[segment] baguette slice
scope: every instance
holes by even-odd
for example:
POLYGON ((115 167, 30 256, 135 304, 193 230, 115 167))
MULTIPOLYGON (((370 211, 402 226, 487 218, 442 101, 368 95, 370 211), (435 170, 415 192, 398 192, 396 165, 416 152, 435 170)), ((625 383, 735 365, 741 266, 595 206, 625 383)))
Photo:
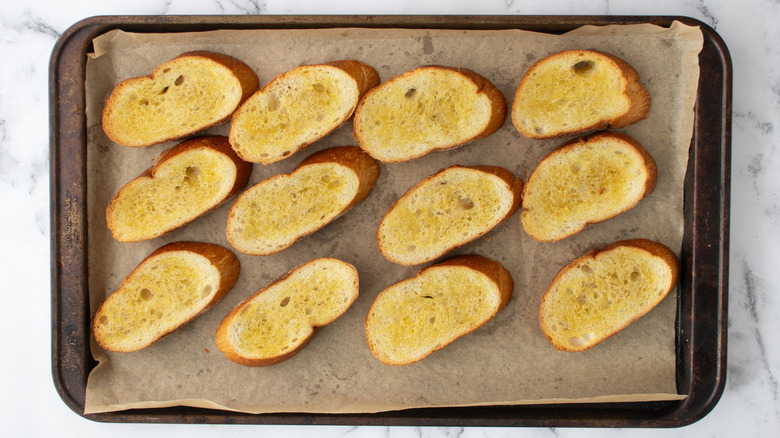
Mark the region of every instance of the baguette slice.
POLYGON ((358 103, 366 91, 379 83, 379 75, 372 67, 354 60, 346 60, 317 65, 303 65, 278 76, 249 98, 236 112, 231 123, 230 141, 237 153, 245 160, 266 165, 288 157, 297 151, 323 138, 351 118, 358 103))
POLYGON ((359 282, 357 270, 351 264, 332 258, 318 258, 298 267, 237 305, 221 322, 216 331, 216 345, 231 361, 247 366, 268 366, 284 361, 302 350, 314 336, 316 329, 332 322, 345 313, 358 296, 359 282))
POLYGON ((105 349, 117 352, 133 352, 147 347, 161 338, 179 328, 217 303, 234 285, 240 273, 240 264, 232 252, 216 244, 193 242, 174 242, 160 247, 139 264, 124 280, 118 290, 111 294, 100 306, 93 320, 93 333, 98 344, 105 349))
POLYGON ((420 360, 482 326, 495 316, 509 301, 513 293, 513 281, 509 272, 498 262, 476 255, 466 255, 452 258, 423 269, 416 276, 394 284, 381 292, 370 307, 365 324, 368 346, 374 356, 387 365, 406 365, 420 360))
POLYGON ((185 53, 155 68, 151 75, 124 80, 115 87, 105 105, 102 120, 104 131, 112 141, 125 146, 142 147, 179 139, 227 121, 236 108, 259 87, 259 79, 248 65, 230 56, 206 51, 194 51, 185 53))
POLYGON ((218 207, 239 193, 247 185, 253 164, 240 160, 230 147, 228 140, 223 136, 204 136, 189 139, 163 152, 153 166, 121 188, 107 207, 106 216, 108 227, 115 239, 122 242, 134 242, 156 238, 191 222, 202 215, 218 207))
POLYGON ((525 231, 537 241, 557 241, 582 231, 587 225, 605 221, 633 207, 653 191, 657 177, 656 162, 635 139, 623 134, 604 132, 588 137, 579 138, 566 143, 544 158, 531 175, 524 189, 521 219, 525 231))
POLYGON ((507 219, 519 208, 523 181, 504 168, 489 166, 466 167, 455 165, 429 176, 411 189, 393 205, 383 218, 378 229, 377 238, 379 248, 384 257, 395 263, 408 266, 421 264, 435 259, 482 236, 507 219))
POLYGON ((559 271, 543 297, 539 314, 542 331, 557 350, 575 352, 587 350, 619 332, 655 307, 677 284, 679 277, 679 262, 677 256, 667 247, 657 242, 641 239, 614 242, 600 250, 594 250, 577 259, 559 271))
POLYGON ((506 118, 506 101, 502 93, 488 80, 470 70, 439 66, 425 66, 407 72, 390 80, 371 90, 360 103, 356 111, 354 123, 355 136, 361 147, 378 160, 391 163, 412 160, 434 151, 453 148, 490 135, 502 126, 506 118))
POLYGON ((245 191, 234 204, 229 212, 226 233, 229 242, 237 251, 252 255, 269 255, 286 249, 299 239, 315 232, 334 220, 367 197, 378 178, 380 170, 379 163, 356 146, 342 146, 323 150, 311 155, 301 162, 291 174, 274 175, 245 191))
POLYGON ((535 63, 524 76, 516 92, 511 112, 512 123, 523 136, 534 139, 546 139, 601 130, 611 127, 621 127, 646 119, 650 108, 650 98, 646 89, 640 84, 637 72, 626 62, 612 55, 596 51, 577 50, 556 53, 535 63))

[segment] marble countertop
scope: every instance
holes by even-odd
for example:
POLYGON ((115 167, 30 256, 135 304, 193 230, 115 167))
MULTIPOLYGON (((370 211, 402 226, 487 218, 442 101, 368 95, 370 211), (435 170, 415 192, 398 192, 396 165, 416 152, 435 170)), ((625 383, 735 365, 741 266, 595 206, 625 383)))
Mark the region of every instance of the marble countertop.
POLYGON ((0 416, 5 436, 150 436, 305 436, 311 434, 329 437, 500 437, 521 435, 539 437, 596 437, 623 435, 623 429, 399 427, 154 425, 96 423, 76 415, 59 398, 52 383, 50 335, 48 120, 48 61, 59 35, 79 20, 96 15, 205 14, 477 14, 680 15, 696 18, 712 26, 728 44, 733 63, 733 125, 727 381, 723 396, 713 410, 701 420, 684 428, 630 430, 631 436, 731 437, 746 434, 753 436, 780 436, 780 336, 780 282, 771 273, 780 266, 780 149, 780 29, 776 25, 780 17, 780 3, 776 0, 661 0, 652 2, 551 0, 543 1, 500 0, 466 1, 346 0, 286 2, 282 0, 141 0, 130 2, 32 0, 27 2, 0 0, 0 44, 3 62, 0 68, 0 196, 6 209, 0 217, 0 233, 5 250, 0 253, 0 272, 4 281, 4 304, 0 309, 0 348, 5 358, 0 363, 0 416))

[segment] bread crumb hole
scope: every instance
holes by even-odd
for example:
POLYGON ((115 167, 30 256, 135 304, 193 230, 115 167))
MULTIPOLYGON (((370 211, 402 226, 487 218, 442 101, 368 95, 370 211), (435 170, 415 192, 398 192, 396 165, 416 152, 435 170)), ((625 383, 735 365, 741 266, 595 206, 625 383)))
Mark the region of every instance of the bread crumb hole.
POLYGON ((459 207, 465 210, 469 210, 473 208, 474 208, 474 202, 469 198, 459 198, 459 202, 458 203, 459 207))
POLYGON ((435 321, 436 317, 434 316, 433 316, 429 318, 429 323, 433 324, 435 321))
POLYGON ((290 299, 289 295, 288 297, 286 297, 279 303, 280 307, 286 307, 289 303, 290 299))
POLYGON ((163 73, 167 73, 170 72, 171 69, 169 68, 165 68, 163 71, 163 73))
POLYGON ((330 180, 330 176, 328 175, 324 175, 319 179, 323 182, 329 182, 330 180))
POLYGON ((99 319, 99 323, 102 324, 107 324, 108 322, 108 317, 105 315, 101 315, 101 317, 99 319))
POLYGON ((581 170, 581 166, 578 164, 574 164, 570 167, 570 171, 575 175, 579 174, 581 170))
POLYGON ((153 296, 153 293, 148 288, 144 288, 140 290, 139 294, 140 298, 146 301, 150 300, 153 296))
POLYGON ((142 106, 148 106, 149 102, 147 99, 143 99, 138 103, 142 106))
POLYGON ((289 156, 291 153, 291 151, 287 150, 289 151, 284 151, 282 154, 283 157, 289 156))
POLYGON ((185 182, 189 182, 193 180, 201 173, 201 169, 199 167, 195 166, 187 166, 185 170, 185 176, 184 178, 185 182))
POLYGON ((638 281, 641 275, 638 271, 633 271, 630 275, 631 282, 632 281, 638 281))
POLYGON ((415 252, 417 248, 415 245, 409 245, 407 248, 408 251, 411 252, 415 252))
POLYGON ((184 77, 183 75, 179 75, 174 82, 174 85, 179 86, 184 83, 184 77))
POLYGON ((416 94, 417 90, 413 88, 410 89, 403 95, 407 98, 413 98, 416 94))
POLYGON ((572 67, 575 74, 580 75, 588 75, 592 73, 594 68, 594 62, 586 60, 585 61, 581 61, 577 63, 572 67))
POLYGON ((212 290, 212 286, 210 285, 205 285, 201 292, 201 297, 204 298, 208 296, 211 292, 212 290))
POLYGON ((584 273, 588 274, 592 273, 592 270, 589 265, 585 264, 581 265, 579 267, 584 273))
POLYGON ((168 91, 169 87, 170 86, 166 86, 158 93, 161 95, 165 94, 168 91))

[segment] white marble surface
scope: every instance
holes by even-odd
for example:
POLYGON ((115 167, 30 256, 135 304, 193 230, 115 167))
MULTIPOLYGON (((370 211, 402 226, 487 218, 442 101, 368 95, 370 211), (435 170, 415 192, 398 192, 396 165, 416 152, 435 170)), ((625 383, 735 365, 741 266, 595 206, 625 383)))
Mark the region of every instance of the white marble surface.
POLYGON ((304 436, 313 434, 329 437, 474 437, 535 436, 594 437, 623 435, 627 430, 368 427, 231 426, 105 424, 88 421, 69 410, 56 394, 51 378, 50 331, 47 60, 58 37, 73 23, 92 15, 159 14, 582 14, 605 15, 687 15, 709 23, 725 39, 733 59, 734 78, 728 377, 724 395, 711 413, 695 424, 677 429, 630 431, 631 436, 684 436, 689 437, 780 436, 780 336, 780 282, 775 275, 780 263, 780 150, 780 29, 780 3, 776 0, 662 0, 644 3, 630 0, 604 0, 588 2, 572 0, 440 0, 430 1, 392 0, 345 0, 285 2, 281 0, 138 0, 130 2, 35 0, 0 0, 0 199, 3 205, 0 224, 3 249, 0 253, 3 304, 0 308, 0 352, 0 417, 4 436, 166 436, 304 436))

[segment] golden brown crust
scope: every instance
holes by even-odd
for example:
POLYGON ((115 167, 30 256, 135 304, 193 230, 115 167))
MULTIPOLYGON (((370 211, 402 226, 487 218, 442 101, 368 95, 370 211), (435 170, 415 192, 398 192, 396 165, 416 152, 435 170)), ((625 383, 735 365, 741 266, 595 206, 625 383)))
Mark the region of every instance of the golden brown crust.
MULTIPOLYGON (((598 221, 588 222, 584 223, 582 227, 578 229, 574 229, 569 233, 559 238, 549 239, 529 234, 536 240, 544 242, 551 242, 558 241, 571 236, 580 232, 591 225, 603 222, 609 219, 613 218, 637 205, 642 200, 654 191, 657 180, 657 164, 653 158, 640 143, 631 137, 625 134, 606 131, 602 131, 588 136, 576 138, 566 142, 551 152, 542 159, 537 166, 537 170, 546 160, 556 155, 565 153, 585 143, 592 142, 597 142, 607 138, 613 138, 624 141, 633 147, 642 158, 648 175, 642 195, 634 202, 615 214, 598 221)), ((529 178, 528 182, 523 190, 523 199, 525 199, 527 189, 532 186, 532 181, 534 178, 534 170, 529 178)), ((523 205, 524 210, 527 207, 523 205)), ((524 215, 525 211, 520 214, 524 215)))
POLYGON ((680 263, 677 255, 670 249, 661 243, 645 239, 630 239, 611 243, 600 249, 595 249, 574 260, 559 270, 551 282, 543 297, 538 315, 543 333, 550 343, 558 350, 570 352, 580 352, 594 347, 618 333, 647 313, 665 298, 671 290, 675 288, 679 280, 680 263), (640 249, 664 260, 672 273, 669 287, 658 298, 656 304, 648 308, 643 312, 636 314, 621 326, 617 326, 609 333, 602 336, 591 343, 575 348, 556 342, 548 332, 548 324, 546 320, 546 315, 543 311, 547 300, 555 284, 570 270, 575 268, 587 260, 595 261, 601 254, 620 248, 621 247, 631 247, 640 249))
POLYGON ((620 70, 626 81, 624 93, 630 101, 629 109, 623 114, 612 119, 602 120, 591 125, 572 129, 568 131, 550 134, 539 134, 531 130, 526 130, 517 118, 518 114, 514 111, 511 112, 511 118, 514 126, 525 137, 533 139, 553 139, 573 135, 581 135, 610 128, 623 127, 647 118, 651 103, 649 93, 639 82, 639 75, 633 67, 623 60, 611 54, 595 50, 570 50, 556 53, 536 62, 523 77, 515 93, 514 98, 517 102, 521 90, 533 72, 537 68, 545 61, 557 56, 565 56, 573 53, 582 54, 592 54, 605 57, 615 63, 616 67, 620 70))
MULTIPOLYGON (((513 215, 519 208, 521 204, 523 188, 524 184, 522 179, 514 176, 511 172, 504 168, 496 166, 469 166, 454 165, 441 169, 419 182, 394 203, 392 207, 383 216, 382 221, 399 204, 409 196, 416 190, 426 184, 431 180, 447 170, 455 168, 473 169, 494 175, 502 179, 509 187, 513 195, 513 203, 505 216, 493 227, 469 241, 449 247, 441 254, 447 254, 469 243, 486 234, 500 225, 513 215)), ((385 252, 383 242, 380 233, 381 229, 377 229, 377 242, 380 250, 385 258, 397 264, 408 266, 413 266, 420 263, 410 263, 400 260, 385 252)))
POLYGON ((152 80, 171 63, 185 57, 198 57, 205 58, 220 64, 231 70, 241 85, 242 91, 242 96, 236 108, 248 98, 259 86, 259 78, 249 66, 243 62, 230 56, 210 51, 194 51, 184 53, 169 61, 156 67, 150 75, 126 79, 119 83, 106 101, 102 117, 102 123, 105 134, 115 143, 130 147, 147 147, 169 141, 179 140, 201 131, 224 123, 230 119, 230 115, 206 125, 186 132, 149 143, 130 144, 122 139, 111 121, 111 116, 117 101, 123 94, 124 89, 145 81, 152 80))
POLYGON ((232 198, 239 194, 247 185, 252 171, 252 163, 241 160, 232 149, 226 137, 222 136, 201 136, 186 140, 169 149, 162 152, 155 161, 154 165, 146 170, 139 176, 125 184, 117 193, 107 207, 106 216, 107 225, 114 238, 123 242, 128 240, 120 240, 121 237, 116 235, 112 218, 116 205, 116 201, 123 193, 126 188, 136 181, 142 179, 154 179, 156 172, 170 160, 179 155, 195 149, 208 148, 216 151, 230 158, 236 168, 236 177, 231 191, 215 205, 189 221, 180 225, 143 240, 147 240, 159 237, 184 226, 211 211, 223 205, 232 198))
MULTIPOLYGON (((463 145, 486 137, 493 133, 503 126, 507 116, 507 104, 506 99, 502 92, 492 84, 489 80, 473 71, 467 69, 438 65, 427 65, 407 72, 403 74, 390 79, 385 83, 390 83, 413 74, 418 74, 421 70, 430 69, 449 70, 460 74, 468 78, 477 88, 477 92, 487 96, 491 104, 491 116, 482 131, 472 138, 464 139, 455 143, 427 151, 417 155, 405 157, 404 159, 392 160, 379 160, 388 163, 397 163, 407 161, 424 156, 432 152, 452 149, 463 145)), ((360 145, 366 143, 361 134, 362 130, 358 121, 354 129, 354 135, 360 145)), ((378 87, 367 92, 365 97, 379 91, 378 87)), ((366 99, 362 99, 355 112, 359 112, 366 99)))
POLYGON ((100 331, 97 327, 98 318, 110 297, 103 302, 98 309, 93 320, 92 328, 95 339, 99 345, 105 349, 118 352, 133 352, 147 347, 162 338, 184 326, 193 319, 208 310, 221 300, 234 286, 240 274, 240 262, 231 251, 217 244, 191 241, 180 241, 166 244, 154 251, 143 260, 125 278, 117 291, 122 289, 138 270, 146 263, 156 257, 166 253, 182 251, 195 253, 204 257, 218 270, 220 277, 219 287, 211 300, 203 306, 199 312, 177 326, 162 334, 148 344, 131 349, 118 349, 113 347, 99 335, 100 331))
POLYGON ((467 254, 465 255, 453 256, 435 264, 423 268, 413 277, 398 282, 379 293, 370 307, 367 314, 370 315, 381 296, 387 290, 400 284, 414 280, 423 275, 430 269, 441 267, 461 267, 479 272, 485 275, 498 286, 500 297, 499 304, 494 312, 480 324, 476 325, 469 330, 448 343, 439 345, 428 351, 424 356, 403 362, 389 362, 383 359, 384 356, 371 341, 371 328, 366 317, 364 324, 368 347, 372 354, 386 365, 401 366, 416 362, 444 348, 453 342, 479 329, 492 319, 508 304, 512 297, 514 288, 514 284, 511 274, 497 261, 475 254, 467 254))
MULTIPOLYGON (((312 326, 312 332, 309 336, 302 340, 296 348, 284 354, 272 357, 264 358, 249 358, 242 355, 234 349, 228 338, 228 330, 233 321, 238 314, 251 300, 272 287, 285 280, 296 271, 308 264, 320 260, 324 260, 328 259, 335 260, 328 257, 320 257, 297 267, 285 273, 263 288, 243 300, 232 309, 223 319, 218 326, 215 333, 215 337, 217 348, 230 360, 241 365, 255 367, 273 365, 284 361, 290 358, 299 352, 312 340, 316 333, 317 329, 333 322, 336 318, 323 324, 312 326)), ((355 282, 354 287, 353 302, 358 294, 358 284, 355 282)), ((350 266, 354 272, 356 279, 358 274, 353 265, 345 264, 350 266)))
MULTIPOLYGON (((345 213, 353 207, 364 200, 370 193, 379 177, 380 169, 380 164, 357 146, 341 146, 321 150, 304 159, 291 174, 281 174, 273 175, 255 185, 260 185, 272 179, 289 176, 304 166, 325 163, 334 163, 347 167, 353 171, 358 178, 358 189, 354 198, 334 219, 320 227, 298 237, 295 242, 318 231, 345 213)), ((231 218, 238 213, 238 199, 228 213, 228 226, 226 230, 226 236, 231 245, 240 252, 250 255, 257 255, 237 249, 243 245, 238 245, 230 227, 231 218)), ((247 194, 245 191, 239 199, 247 194)))

